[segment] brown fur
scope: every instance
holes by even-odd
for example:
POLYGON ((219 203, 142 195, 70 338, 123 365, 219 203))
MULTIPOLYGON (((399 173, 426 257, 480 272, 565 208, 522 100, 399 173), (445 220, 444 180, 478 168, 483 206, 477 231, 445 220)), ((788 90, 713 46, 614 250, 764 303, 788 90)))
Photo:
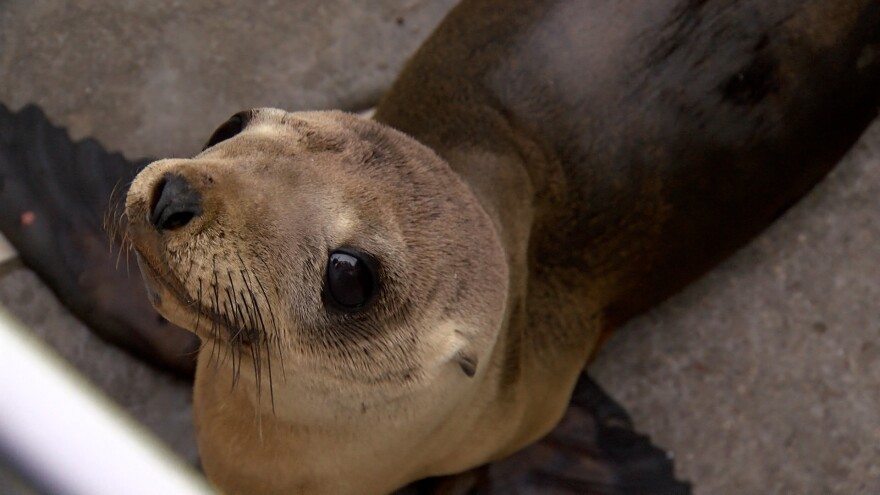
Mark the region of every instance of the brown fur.
POLYGON ((414 136, 418 141, 382 125, 337 112, 290 114, 277 110, 256 110, 243 132, 191 159, 154 162, 132 185, 127 206, 133 241, 159 311, 203 338, 195 389, 195 415, 203 462, 209 478, 227 493, 383 493, 420 477, 457 472, 506 455, 544 435, 560 418, 579 373, 605 331, 670 294, 743 244, 818 180, 850 145, 875 112, 880 61, 864 61, 864 49, 877 41, 878 7, 868 0, 588 2, 474 0, 461 3, 415 56, 379 108, 375 119, 414 136), (367 250, 381 261, 379 302, 361 315, 329 313, 319 298, 327 253, 344 244, 367 250), (146 222, 152 192, 168 171, 184 175, 203 195, 204 212, 181 230, 160 233, 146 222), (476 365, 473 378, 462 372, 462 363, 476 365))
MULTIPOLYGON (((196 421, 203 464, 210 478, 228 493, 285 493, 302 484, 304 493, 347 493, 382 493, 417 477, 455 472, 507 453, 549 430, 568 400, 565 388, 547 391, 553 399, 551 415, 521 406, 518 397, 533 380, 518 380, 522 386, 500 385, 509 362, 503 329, 507 326, 509 260, 524 253, 509 253, 497 240, 498 227, 461 182, 429 148, 379 124, 337 112, 295 114, 258 109, 242 134, 213 146, 192 160, 165 160, 154 163, 137 177, 129 193, 127 208, 133 242, 156 307, 165 317, 195 332, 203 341, 196 381, 196 421), (321 302, 324 267, 328 253, 339 246, 355 246, 371 253, 381 262, 379 298, 371 309, 354 315, 330 312, 321 302), (182 229, 159 232, 147 221, 153 191, 169 170, 185 177, 202 195, 202 213, 182 229), (249 472, 262 473, 266 462, 289 466, 268 480, 249 472), (478 442, 470 456, 462 456, 451 438, 478 442), (503 441, 474 438, 472 432, 504 430, 503 441)), ((568 365, 578 370, 585 353, 568 365)))

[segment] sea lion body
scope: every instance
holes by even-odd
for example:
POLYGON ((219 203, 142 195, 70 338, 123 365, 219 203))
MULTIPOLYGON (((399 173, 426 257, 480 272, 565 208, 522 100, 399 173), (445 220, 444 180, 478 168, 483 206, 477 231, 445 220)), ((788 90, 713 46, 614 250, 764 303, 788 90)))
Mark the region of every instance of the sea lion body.
MULTIPOLYGON (((491 220, 463 183, 430 149, 380 124, 337 112, 291 114, 269 109, 252 111, 242 132, 212 146, 193 160, 162 160, 145 169, 132 184, 128 199, 129 230, 154 304, 171 321, 194 330, 203 340, 195 382, 195 418, 202 464, 211 479, 227 493, 290 493, 385 493, 414 479, 457 472, 512 452, 551 428, 567 405, 568 389, 544 387, 545 407, 534 408, 519 399, 537 379, 502 384, 507 348, 503 332, 509 271, 505 253, 491 220), (357 314, 336 311, 322 300, 326 254, 342 247, 370 252, 381 267, 377 274, 382 281, 375 304, 357 314), (166 193, 177 176, 198 192, 199 213, 182 225, 157 227, 147 219, 167 217, 166 193), (248 207, 229 207, 234 191, 247 191, 248 207), (503 432, 504 443, 482 441, 475 432, 503 432), (337 475, 356 463, 359 475, 337 475), (269 465, 278 467, 279 476, 264 477, 269 465), (475 442, 465 455, 456 445, 475 442), (389 171, 404 179, 390 181, 389 171)), ((573 387, 581 361, 568 378, 573 387)))
MULTIPOLYGON (((194 406, 200 453, 207 476, 225 493, 385 493, 421 477, 456 473, 505 456, 543 437, 563 416, 582 369, 610 329, 677 290, 743 244, 814 184, 840 157, 876 113, 880 83, 880 5, 868 0, 580 2, 473 0, 459 4, 411 60, 370 121, 337 112, 291 113, 265 108, 241 114, 220 128, 196 158, 157 161, 138 174, 127 197, 128 235, 138 257, 152 303, 161 314, 201 337, 194 406), (344 309, 329 291, 332 255, 361 257, 368 270, 359 302, 344 309)), ((610 475, 600 486, 626 485, 610 475)))
POLYGON ((377 111, 375 119, 410 134, 439 153, 489 203, 503 205, 504 213, 523 202, 524 188, 495 187, 496 174, 526 175, 534 220, 529 226, 529 284, 546 278, 569 288, 585 286, 611 327, 662 300, 744 244, 815 184, 839 159, 876 114, 880 4, 866 1, 688 2, 465 1, 455 9, 409 63, 377 111), (468 155, 506 157, 497 172, 468 155))
POLYGON ((194 159, 157 161, 138 176, 129 192, 127 210, 133 242, 158 311, 203 338, 195 387, 195 413, 201 457, 208 477, 226 493, 384 493, 418 478, 454 473, 507 455, 545 435, 562 416, 580 372, 608 329, 664 298, 723 258, 768 224, 830 168, 874 115, 880 64, 863 53, 877 39, 878 7, 873 1, 697 3, 465 1, 453 11, 410 62, 375 114, 376 123, 337 113, 250 112, 244 122, 223 125, 205 151, 194 159), (327 255, 342 245, 369 252, 382 267, 376 305, 350 314, 335 314, 320 297, 327 255), (176 179, 192 190, 181 201, 199 204, 180 225, 155 223, 157 195, 176 179))

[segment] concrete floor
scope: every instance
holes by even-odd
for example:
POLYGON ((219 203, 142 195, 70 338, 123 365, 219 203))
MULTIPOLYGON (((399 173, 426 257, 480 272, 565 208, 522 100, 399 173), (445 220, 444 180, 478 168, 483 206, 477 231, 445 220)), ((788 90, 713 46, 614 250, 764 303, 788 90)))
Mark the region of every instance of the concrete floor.
MULTIPOLYGON (((630 410, 640 428, 676 455, 679 475, 694 482, 696 494, 880 494, 880 236, 880 120, 844 162, 818 188, 755 242, 683 293, 623 329, 608 345, 592 368, 601 383, 630 410)), ((371 105, 389 84, 402 63, 454 2, 409 0, 305 0, 285 5, 268 0, 260 3, 159 0, 78 0, 0 1, 0 101, 15 108, 31 102, 41 105, 55 122, 69 127, 75 137, 95 136, 110 149, 123 150, 129 157, 193 155, 215 126, 237 110, 259 106, 276 106, 287 109, 360 108, 371 105)), ((0 267, 0 303, 8 307, 185 458, 195 461, 188 386, 156 372, 94 337, 61 307, 30 271, 13 261, 0 267)))

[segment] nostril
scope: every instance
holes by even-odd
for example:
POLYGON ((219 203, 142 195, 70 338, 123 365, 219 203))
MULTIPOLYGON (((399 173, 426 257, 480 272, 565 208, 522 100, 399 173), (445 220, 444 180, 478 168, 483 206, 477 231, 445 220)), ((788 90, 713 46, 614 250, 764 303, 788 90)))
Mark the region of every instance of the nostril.
POLYGON ((163 192, 167 182, 167 175, 162 177, 153 189, 151 196, 150 201, 149 215, 150 223, 155 225, 156 221, 157 211, 157 206, 161 196, 163 192))
POLYGON ((184 226, 201 213, 201 200, 200 193, 194 189, 184 177, 176 174, 167 174, 156 184, 151 198, 150 223, 160 230, 174 230, 184 226))
POLYGON ((182 212, 175 212, 167 216, 158 227, 163 230, 174 230, 187 224, 196 215, 192 212, 188 211, 182 212))

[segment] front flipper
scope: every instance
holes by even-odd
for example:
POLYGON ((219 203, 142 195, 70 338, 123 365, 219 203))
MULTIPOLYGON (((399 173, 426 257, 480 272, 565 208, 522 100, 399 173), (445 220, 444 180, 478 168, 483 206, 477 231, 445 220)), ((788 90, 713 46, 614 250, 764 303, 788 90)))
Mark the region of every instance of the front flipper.
POLYGON ((142 282, 136 271, 129 276, 125 255, 121 250, 119 237, 109 240, 103 228, 108 211, 120 212, 128 186, 135 175, 149 160, 130 161, 117 153, 108 153, 96 140, 88 139, 73 143, 64 129, 52 125, 43 112, 34 106, 27 106, 16 114, 0 103, 0 229, 15 247, 26 264, 39 274, 65 305, 100 336, 152 362, 181 374, 191 375, 198 342, 194 336, 164 320, 150 305, 142 282))
POLYGON ((418 484, 416 493, 439 495, 683 495, 691 493, 690 485, 675 479, 672 460, 664 451, 652 445, 649 438, 634 431, 630 418, 622 408, 583 372, 573 394, 569 408, 560 424, 541 441, 503 460, 457 476, 423 481, 418 484))

